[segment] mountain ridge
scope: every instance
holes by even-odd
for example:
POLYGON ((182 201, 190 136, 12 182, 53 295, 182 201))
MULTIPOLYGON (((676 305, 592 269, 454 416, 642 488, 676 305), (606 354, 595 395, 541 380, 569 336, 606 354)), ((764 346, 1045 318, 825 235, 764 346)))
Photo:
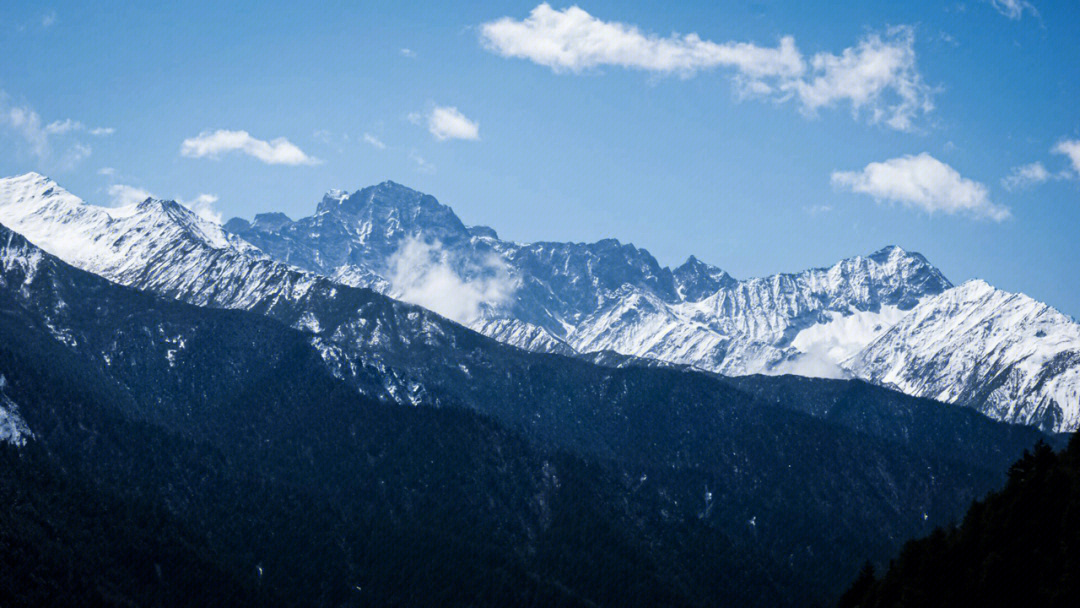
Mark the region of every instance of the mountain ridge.
MULTIPOLYGON (((326 357, 342 374, 387 379, 377 348, 356 360, 358 344, 395 339, 381 327, 347 320, 352 313, 331 302, 343 288, 357 287, 422 305, 501 342, 529 350, 577 356, 607 351, 730 375, 761 373, 863 378, 885 384, 887 380, 859 355, 929 300, 958 289, 921 255, 890 246, 822 268, 742 280, 692 257, 674 270, 660 265, 647 250, 609 238, 590 244, 541 242, 528 244, 501 241, 487 233, 478 236, 435 198, 388 181, 351 193, 329 192, 314 216, 293 221, 281 214, 261 214, 256 222, 229 220, 234 233, 203 220, 180 205, 147 201, 120 210, 90 206, 41 175, 0 179, 0 220, 77 265, 116 281, 199 304, 256 310, 315 332, 326 357), (337 321, 329 324, 314 311, 329 307, 337 321)), ((1037 424, 1051 431, 1068 431, 1080 424, 1080 397, 1075 397, 1077 361, 1066 357, 1049 361, 1018 388, 990 381, 1019 360, 982 361, 949 378, 953 386, 977 386, 988 390, 930 390, 907 382, 889 385, 916 395, 942 398, 1010 421, 1037 424), (1021 414, 1004 412, 998 405, 1007 399, 1020 402, 1021 414), (1051 415, 1027 413, 1052 409, 1051 415)), ((925 332, 894 343, 913 355, 902 360, 924 360, 937 340, 925 332)), ((417 378, 401 378, 372 390, 420 399, 417 378)), ((444 324, 378 305, 400 323, 425 325, 452 333, 444 324)), ((956 340, 971 349, 991 348, 974 328, 956 340)), ((1070 332, 1077 324, 1061 316, 1047 332, 1070 332)))
MULTIPOLYGON (((452 238, 433 237, 445 258, 468 261, 495 251, 520 284, 509 302, 481 308, 474 319, 457 319, 482 333, 526 349, 568 354, 607 351, 687 365, 724 374, 781 373, 831 377, 858 377, 881 383, 883 378, 861 362, 860 354, 924 301, 956 288, 922 255, 891 244, 869 254, 850 257, 830 266, 741 280, 693 256, 676 268, 663 267, 645 250, 610 238, 591 243, 508 243, 487 234, 480 238, 454 227, 452 238)), ((888 385, 917 395, 941 398, 1011 421, 1038 424, 1049 430, 1066 431, 1080 426, 1080 397, 1051 398, 1042 392, 1045 383, 1031 382, 1020 392, 927 389, 899 382, 888 385), (998 405, 1006 399, 1019 400, 1024 413, 1007 413, 998 405), (1047 415, 1029 413, 1051 407, 1061 411, 1047 415)), ((396 251, 386 240, 381 251, 367 247, 365 262, 335 268, 335 279, 408 299, 408 291, 396 290, 394 277, 380 268, 378 260, 392 259, 396 251)), ((386 224, 366 229, 397 233, 398 242, 432 238, 423 221, 416 225, 386 224)), ((267 236, 241 231, 236 233, 279 259, 294 259, 267 236)), ((994 386, 989 368, 953 378, 955 384, 994 386)), ((303 224, 292 224, 289 246, 317 249, 322 245, 303 239, 303 224)), ((379 196, 390 197, 397 185, 387 181, 379 186, 379 196)), ((467 261, 452 269, 468 279, 467 261)), ((1062 332, 1076 325, 1074 320, 1061 318, 1062 332)), ((1071 362, 1061 360, 1046 368, 1051 375, 1060 366, 1071 362)), ((411 200, 421 196, 417 191, 401 187, 411 200)), ((332 214, 333 208, 320 205, 320 214, 332 214)), ((1016 361, 1005 361, 987 367, 1007 367, 1016 361)), ((925 338, 910 348, 928 348, 925 338)), ((968 335, 964 340, 979 344, 977 335, 968 335)), ((349 197, 363 199, 362 190, 349 197)))

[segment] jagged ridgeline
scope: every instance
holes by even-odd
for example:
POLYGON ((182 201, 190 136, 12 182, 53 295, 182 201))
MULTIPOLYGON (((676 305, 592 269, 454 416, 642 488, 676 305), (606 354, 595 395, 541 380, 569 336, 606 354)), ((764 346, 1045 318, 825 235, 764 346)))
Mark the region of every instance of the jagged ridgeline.
MULTIPOLYGON (((589 243, 519 243, 503 240, 489 227, 467 227, 449 208, 432 197, 388 181, 350 194, 336 190, 323 197, 314 215, 294 221, 280 213, 260 214, 252 221, 233 219, 222 229, 173 202, 150 200, 121 209, 89 206, 47 178, 32 174, 0 181, 0 220, 66 261, 116 281, 197 304, 254 310, 321 335, 326 358, 347 375, 366 368, 354 351, 376 340, 394 340, 384 326, 360 327, 339 302, 342 286, 364 287, 423 306, 500 341, 534 351, 594 357, 610 352, 732 375, 758 373, 860 378, 910 394, 970 407, 994 418, 1060 432, 1080 426, 1080 324, 1043 303, 975 281, 954 286, 923 256, 894 247, 840 261, 831 267, 743 280, 693 257, 674 269, 662 267, 648 251, 610 239, 589 243), (427 287, 436 280, 448 288, 437 293, 427 287)), ((425 378, 388 379, 378 369, 374 369, 389 399, 412 403, 434 399, 425 378)))
POLYGON ((1074 606, 1080 594, 1080 434, 1074 434, 1066 449, 1056 454, 1048 445, 1040 445, 1011 466, 1005 488, 972 505, 959 526, 936 530, 928 537, 907 543, 897 558, 891 560, 883 576, 877 579, 872 565, 867 563, 856 581, 839 603, 840 607, 886 608, 904 606, 1074 606))
POLYGON ((140 604, 158 601, 340 605, 344 603, 638 605, 797 605, 832 601, 868 555, 884 560, 901 541, 956 518, 970 501, 1000 483, 1007 464, 1042 435, 1030 429, 998 423, 972 412, 849 381, 808 380, 772 387, 770 378, 746 379, 746 386, 700 372, 639 366, 605 367, 574 358, 521 351, 370 291, 336 287, 367 304, 367 326, 383 323, 400 342, 381 342, 388 375, 400 361, 418 376, 439 379, 429 389, 446 407, 405 408, 363 395, 362 386, 328 368, 318 335, 251 312, 199 307, 121 286, 67 265, 5 228, 0 228, 0 354, 4 416, 18 441, 5 441, 4 490, 12 497, 2 532, 11 557, 0 578, 14 605, 36 605, 48 598, 118 598, 140 604), (194 579, 210 581, 204 595, 177 592, 194 579), (826 394, 833 408, 807 407, 813 394, 826 394), (464 365, 471 377, 448 374, 464 365), (115 518, 100 517, 122 503, 115 518))

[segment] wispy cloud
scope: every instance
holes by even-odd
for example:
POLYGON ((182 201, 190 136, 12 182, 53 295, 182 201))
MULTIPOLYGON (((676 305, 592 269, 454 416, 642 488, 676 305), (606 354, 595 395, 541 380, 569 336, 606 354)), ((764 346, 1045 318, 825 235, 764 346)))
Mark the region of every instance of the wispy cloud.
POLYGON ((121 184, 113 184, 108 187, 107 192, 111 198, 111 204, 117 207, 121 207, 140 203, 149 198, 154 198, 151 192, 144 189, 129 185, 121 184))
POLYGON ((916 118, 933 110, 933 91, 924 81, 916 65, 913 28, 896 26, 883 33, 871 33, 837 55, 824 52, 805 59, 791 36, 782 37, 774 48, 746 42, 715 43, 695 34, 662 36, 644 33, 637 26, 596 18, 577 6, 558 11, 545 3, 535 7, 523 21, 507 17, 480 25, 481 42, 488 50, 503 56, 527 59, 558 72, 578 73, 592 68, 611 66, 663 74, 677 74, 687 79, 702 70, 721 68, 733 69, 736 87, 742 97, 769 98, 779 102, 795 99, 804 113, 811 116, 819 109, 847 103, 855 115, 864 115, 869 122, 883 124, 898 130, 911 130, 916 118))
POLYGON ((43 28, 48 28, 55 24, 57 19, 57 15, 55 11, 50 11, 43 15, 41 20, 41 24, 43 28))
POLYGON ((1038 161, 1013 168, 1009 175, 1002 179, 1003 186, 1010 190, 1033 186, 1051 181, 1075 179, 1080 178, 1080 140, 1063 139, 1050 149, 1051 153, 1065 156, 1068 160, 1068 167, 1056 172, 1049 171, 1042 162, 1038 161))
POLYGON ((991 201, 988 188, 984 184, 962 177, 954 168, 925 153, 914 156, 910 155, 868 164, 862 171, 835 171, 831 177, 832 184, 836 187, 871 196, 877 200, 891 202, 922 210, 928 213, 960 214, 999 221, 1009 218, 1011 214, 1007 207, 1001 206, 991 201))
POLYGON ((191 158, 200 158, 219 159, 223 154, 231 152, 240 152, 267 164, 300 165, 313 165, 322 162, 304 153, 300 148, 283 137, 268 141, 255 138, 246 131, 237 131, 220 129, 215 131, 204 131, 197 136, 183 141, 180 150, 180 155, 191 158))
POLYGON ((69 118, 62 121, 55 121, 46 125, 45 130, 49 135, 63 135, 75 132, 85 131, 94 136, 107 136, 114 133, 115 129, 111 127, 98 127, 91 129, 86 129, 85 125, 78 121, 69 118))
POLYGON ((13 102, 7 93, 0 89, 0 135, 12 135, 16 144, 16 149, 26 153, 35 158, 39 164, 48 166, 56 170, 66 171, 72 169, 92 153, 91 147, 79 141, 72 141, 71 135, 84 129, 82 123, 72 119, 58 120, 46 124, 30 104, 13 102), (53 154, 53 139, 64 141, 63 151, 58 157, 53 154))
POLYGON ((1012 20, 1020 20, 1026 12, 1038 17, 1039 14, 1035 7, 1030 3, 1023 0, 988 0, 991 5, 1001 14, 1012 20))
POLYGON ((178 202, 188 208, 201 217, 206 220, 219 225, 223 223, 223 215, 214 207, 220 198, 213 194, 201 193, 193 199, 188 200, 182 199, 177 199, 178 202))
POLYGON ((75 142, 69 146, 61 156, 59 160, 59 169, 66 171, 71 170, 78 166, 82 161, 91 156, 92 152, 92 148, 88 145, 80 142, 75 142))
POLYGON ((414 58, 417 56, 416 52, 408 48, 400 48, 400 54, 405 57, 410 58, 414 58))
POLYGON ((369 133, 364 132, 363 137, 364 141, 376 148, 381 150, 386 148, 385 143, 375 136, 369 133))
POLYGON ((46 133, 52 135, 60 135, 75 131, 80 131, 85 127, 79 122, 69 118, 62 121, 55 121, 45 126, 46 133))
POLYGON ((819 204, 815 205, 805 206, 803 209, 805 213, 812 216, 824 214, 831 212, 834 208, 830 205, 824 204, 819 204))
POLYGON ((434 165, 433 165, 415 151, 415 150, 409 152, 409 159, 415 163, 417 171, 428 174, 434 173, 436 169, 434 165))
POLYGON ((439 141, 451 139, 474 140, 479 140, 479 124, 467 118, 456 107, 442 106, 436 106, 427 117, 427 124, 429 132, 439 141))
POLYGON ((111 167, 102 167, 96 172, 100 175, 110 177, 116 175, 116 170, 111 167))
POLYGON ((1009 175, 1002 179, 1002 185, 1009 190, 1014 190, 1043 183, 1051 179, 1055 176, 1049 172, 1041 162, 1035 162, 1025 165, 1019 166, 1014 168, 1009 175))
POLYGON ((10 103, 10 98, 0 90, 0 126, 11 132, 21 139, 32 155, 41 160, 47 159, 50 151, 49 140, 49 134, 36 111, 28 105, 17 105, 10 103))

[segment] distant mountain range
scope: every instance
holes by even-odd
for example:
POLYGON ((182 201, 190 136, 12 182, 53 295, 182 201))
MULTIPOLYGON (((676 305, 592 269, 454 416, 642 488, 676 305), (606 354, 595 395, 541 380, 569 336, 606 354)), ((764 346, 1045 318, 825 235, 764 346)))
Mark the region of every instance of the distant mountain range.
POLYGON ((400 339, 386 328, 409 325, 436 343, 455 331, 420 310, 399 317, 361 320, 353 303, 343 308, 338 295, 346 286, 363 287, 426 307, 495 339, 527 350, 610 359, 612 353, 730 375, 762 373, 861 378, 911 394, 971 407, 996 419, 1065 432, 1080 427, 1080 326, 1070 318, 1023 295, 1003 292, 978 281, 954 286, 922 256, 893 247, 842 261, 829 268, 741 281, 693 257, 676 269, 663 268, 647 251, 611 239, 592 243, 514 243, 500 240, 490 227, 468 227, 435 198, 388 181, 350 194, 333 190, 322 199, 313 216, 294 221, 280 213, 259 214, 252 222, 235 218, 219 228, 174 202, 150 200, 122 209, 90 206, 44 176, 31 174, 0 180, 0 221, 68 262, 118 282, 198 304, 259 311, 318 334, 324 358, 341 375, 365 377, 391 399, 416 403, 431 395, 425 379, 386 376, 385 344, 400 339), (1000 304, 1009 303, 1009 319, 998 317, 1000 304))

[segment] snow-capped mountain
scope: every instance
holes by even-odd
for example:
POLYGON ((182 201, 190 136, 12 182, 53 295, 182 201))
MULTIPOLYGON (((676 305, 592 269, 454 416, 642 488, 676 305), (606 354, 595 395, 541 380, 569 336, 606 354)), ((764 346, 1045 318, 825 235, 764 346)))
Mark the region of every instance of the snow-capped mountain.
POLYGON ((610 239, 592 243, 515 243, 499 240, 494 230, 484 227, 467 228, 449 208, 428 196, 389 181, 348 195, 336 190, 324 196, 313 216, 293 222, 281 214, 260 214, 251 222, 234 218, 225 227, 277 259, 333 277, 340 282, 368 287, 439 310, 440 302, 411 297, 414 278, 396 268, 405 251, 415 250, 416 240, 424 244, 423 256, 408 255, 409 264, 432 267, 429 274, 455 274, 463 288, 500 296, 481 301, 472 316, 448 315, 489 336, 527 349, 582 353, 609 350, 628 355, 652 358, 727 374, 810 370, 836 376, 839 364, 869 342, 925 296, 939 293, 952 285, 922 257, 891 246, 869 256, 844 260, 832 267, 739 282, 722 270, 692 257, 676 269, 663 268, 648 251, 610 239), (501 282, 505 288, 492 290, 489 285, 501 282))
MULTIPOLYGON (((422 308, 400 305, 359 286, 424 306, 504 343, 535 351, 582 355, 597 361, 614 359, 603 352, 694 367, 723 374, 788 373, 816 376, 857 376, 914 394, 968 405, 999 419, 1038 424, 1046 429, 1073 430, 1080 424, 1076 359, 1065 345, 1052 356, 1029 356, 1022 347, 1000 348, 1000 336, 967 331, 960 337, 946 338, 941 326, 917 320, 931 302, 959 302, 927 317, 946 325, 979 316, 999 323, 999 335, 1019 331, 1020 323, 997 318, 999 302, 966 297, 922 256, 893 246, 820 269, 742 281, 693 257, 675 269, 664 268, 645 250, 610 239, 592 243, 517 243, 500 240, 492 228, 465 226, 448 207, 431 197, 388 181, 350 194, 334 190, 322 199, 314 216, 294 221, 279 213, 258 215, 253 222, 235 219, 220 228, 173 202, 150 200, 119 210, 88 205, 43 176, 30 174, 0 181, 0 221, 70 263, 117 282, 200 305, 253 310, 309 332, 336 375, 353 378, 365 391, 403 402, 423 403, 434 383, 459 381, 411 371, 423 344, 430 356, 474 340, 457 325, 422 308), (952 338, 969 354, 969 361, 939 375, 932 374, 954 350, 952 338)), ((1075 335, 1077 324, 1056 312, 1042 321, 1052 341, 1075 335)), ((444 363, 465 376, 491 363, 475 348, 472 359, 444 363)))
POLYGON ((1025 295, 1005 292, 976 279, 924 301, 849 362, 849 368, 859 377, 915 395, 969 405, 993 418, 1059 431, 1076 430, 1080 423, 1080 326, 1062 313, 1025 295))
POLYGON ((320 275, 275 261, 259 250, 175 202, 150 199, 120 210, 87 204, 46 177, 34 173, 0 180, 0 223, 71 265, 125 285, 197 305, 254 311, 310 333, 325 362, 337 376, 349 378, 367 394, 410 404, 443 398, 430 395, 428 388, 437 382, 430 369, 422 376, 409 357, 432 357, 431 352, 455 352, 455 358, 444 366, 464 375, 458 368, 476 364, 469 349, 454 349, 459 341, 472 339, 472 332, 420 307, 397 302, 368 290, 342 285, 320 275))
MULTIPOLYGON (((965 299, 966 289, 956 288, 921 255, 893 247, 842 261, 828 268, 742 280, 693 257, 675 269, 664 268, 645 250, 610 239, 592 243, 515 243, 501 240, 490 227, 466 227, 447 206, 428 196, 389 181, 349 194, 334 190, 321 200, 314 216, 293 221, 281 214, 259 214, 252 223, 236 218, 224 226, 271 256, 355 285, 362 285, 439 310, 439 298, 416 297, 409 278, 395 268, 403 253, 420 241, 436 256, 408 256, 411 263, 437 267, 439 273, 455 275, 463 287, 499 276, 510 286, 475 307, 475 315, 456 319, 493 338, 531 350, 581 354, 605 351, 687 365, 724 374, 781 373, 834 377, 855 375, 914 394, 972 406, 999 419, 1037 424, 1049 430, 1071 430, 1080 426, 1080 381, 1070 355, 1030 356, 1016 346, 989 358, 999 345, 989 337, 966 333, 959 338, 972 360, 938 379, 922 378, 929 370, 922 362, 953 350, 938 328, 914 321, 925 307, 958 297, 961 302, 938 320, 969 314, 996 320, 1004 334, 1019 330, 1017 325, 997 316, 997 302, 965 299), (882 345, 888 343, 892 359, 888 374, 878 371, 882 345), (1012 375, 1007 383, 1000 374, 1007 367, 1012 375)), ((1057 313, 1044 331, 1065 341, 1078 330, 1073 321, 1057 313)))

